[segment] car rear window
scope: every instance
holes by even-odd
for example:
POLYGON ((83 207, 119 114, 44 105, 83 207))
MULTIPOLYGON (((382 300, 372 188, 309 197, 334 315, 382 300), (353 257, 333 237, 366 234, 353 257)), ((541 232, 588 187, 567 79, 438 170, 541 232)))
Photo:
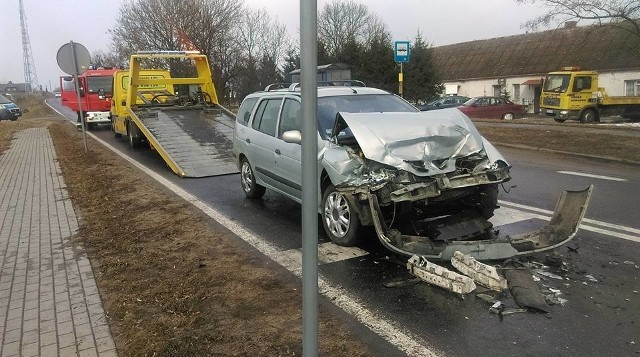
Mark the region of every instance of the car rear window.
POLYGON ((258 99, 259 98, 246 98, 242 103, 238 111, 236 118, 237 123, 241 124, 245 126, 247 125, 252 111, 258 99))

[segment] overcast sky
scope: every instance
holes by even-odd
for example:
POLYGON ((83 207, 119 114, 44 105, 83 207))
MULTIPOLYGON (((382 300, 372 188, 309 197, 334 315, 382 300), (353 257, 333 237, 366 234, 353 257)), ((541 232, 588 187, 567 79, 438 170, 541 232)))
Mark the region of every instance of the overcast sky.
MULTIPOLYGON (((379 15, 388 26, 395 40, 411 40, 419 30, 427 41, 435 46, 525 33, 521 26, 525 21, 542 13, 544 9, 527 5, 520 5, 510 0, 355 0, 367 5, 371 11, 379 15)), ((64 73, 57 67, 56 54, 59 47, 72 40, 82 44, 91 52, 98 50, 107 50, 110 40, 106 30, 114 26, 121 0, 23 0, 37 76, 43 87, 57 87, 58 77, 64 73)), ((2 36, 2 49, 0 57, 0 83, 12 82, 24 83, 23 54, 19 14, 19 2, 15 0, 2 0, 2 10, 0 14, 0 32, 2 36)), ((299 37, 299 0, 245 0, 246 5, 256 8, 263 8, 287 27, 292 36, 299 37)), ((319 10, 330 0, 317 0, 319 10)))

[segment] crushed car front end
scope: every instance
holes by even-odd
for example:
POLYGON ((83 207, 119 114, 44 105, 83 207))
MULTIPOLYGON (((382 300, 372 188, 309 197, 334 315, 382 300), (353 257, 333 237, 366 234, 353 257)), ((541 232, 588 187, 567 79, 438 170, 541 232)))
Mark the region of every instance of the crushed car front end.
MULTIPOLYGON (((450 259, 454 251, 458 250, 480 259, 501 259, 553 246, 572 237, 586 208, 590 190, 571 199, 564 199, 573 205, 564 208, 563 217, 572 217, 572 221, 562 223, 572 228, 564 227, 562 238, 555 234, 553 239, 536 234, 528 238, 499 237, 488 220, 497 208, 498 186, 510 180, 510 166, 501 154, 481 136, 467 116, 456 110, 443 110, 436 112, 404 113, 339 113, 329 142, 322 156, 322 165, 337 190, 350 198, 356 206, 362 225, 373 225, 381 242, 390 250, 405 255, 419 255, 434 259, 450 259)), ((557 227, 543 227, 545 232, 558 231, 557 227)))

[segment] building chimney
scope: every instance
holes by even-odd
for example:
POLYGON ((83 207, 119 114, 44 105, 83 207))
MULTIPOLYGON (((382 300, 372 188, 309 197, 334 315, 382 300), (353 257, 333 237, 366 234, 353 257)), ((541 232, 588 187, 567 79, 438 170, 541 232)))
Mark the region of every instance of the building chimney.
POLYGON ((564 24, 564 28, 575 28, 577 25, 577 21, 573 20, 575 21, 566 21, 564 24))

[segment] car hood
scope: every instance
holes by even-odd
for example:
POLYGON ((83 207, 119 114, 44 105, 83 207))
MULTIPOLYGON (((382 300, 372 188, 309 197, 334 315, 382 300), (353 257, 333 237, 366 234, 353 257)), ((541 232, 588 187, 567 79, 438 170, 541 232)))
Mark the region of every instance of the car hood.
POLYGON ((332 135, 332 141, 340 146, 344 139, 344 129, 349 128, 362 152, 367 159, 381 163, 422 176, 426 176, 454 171, 456 159, 477 153, 484 150, 484 140, 468 117, 456 109, 444 109, 432 112, 392 113, 354 113, 340 112, 336 121, 332 135))

